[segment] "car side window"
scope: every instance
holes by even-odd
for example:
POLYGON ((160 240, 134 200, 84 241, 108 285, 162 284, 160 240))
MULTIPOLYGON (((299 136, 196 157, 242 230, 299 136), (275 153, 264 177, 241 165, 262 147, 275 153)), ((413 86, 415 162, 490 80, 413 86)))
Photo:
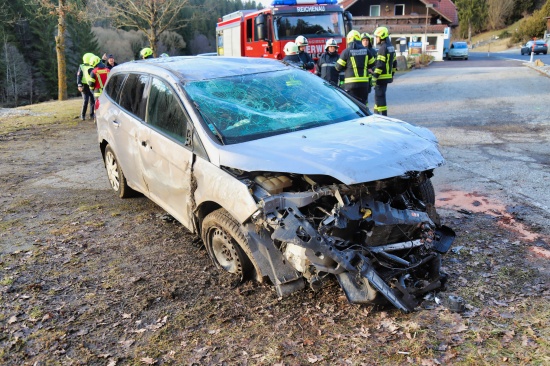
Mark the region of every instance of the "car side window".
POLYGON ((104 91, 110 98, 116 102, 117 101, 125 79, 127 75, 128 74, 117 74, 109 77, 109 81, 106 86, 104 91))
POLYGON ((125 82, 121 93, 120 104, 121 107, 143 120, 145 119, 145 111, 147 103, 146 89, 149 77, 146 75, 134 74, 130 74, 125 82))
POLYGON ((188 118, 181 105, 173 89, 160 79, 153 78, 149 95, 149 101, 147 111, 147 123, 155 127, 171 137, 181 142, 186 143, 187 137, 187 130, 188 118))

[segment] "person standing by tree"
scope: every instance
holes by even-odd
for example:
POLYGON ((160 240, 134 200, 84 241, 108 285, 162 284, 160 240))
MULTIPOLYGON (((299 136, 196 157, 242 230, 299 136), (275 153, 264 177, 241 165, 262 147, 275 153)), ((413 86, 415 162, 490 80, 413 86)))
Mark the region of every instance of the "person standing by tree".
POLYGON ((326 41, 325 48, 326 52, 321 55, 317 61, 316 74, 327 81, 337 86, 339 85, 339 75, 340 73, 336 70, 335 65, 339 58, 338 49, 338 45, 335 39, 331 38, 326 41))
POLYGON ((94 96, 97 100, 101 94, 103 90, 105 84, 107 80, 108 74, 110 71, 101 60, 98 56, 94 56, 89 63, 95 68, 91 71, 89 85, 91 90, 93 90, 94 96))
POLYGON ((379 27, 375 30, 374 34, 376 42, 379 46, 378 50, 372 78, 372 86, 374 87, 375 95, 375 101, 374 112, 382 115, 387 116, 387 106, 386 97, 387 85, 393 82, 393 74, 395 73, 397 65, 395 49, 389 38, 389 30, 385 27, 379 27))
POLYGON ((77 85, 79 92, 81 92, 83 99, 83 103, 80 116, 81 120, 85 120, 86 114, 88 107, 88 103, 90 108, 90 118, 93 119, 94 117, 94 107, 95 101, 94 96, 91 91, 89 86, 90 76, 91 72, 93 68, 90 64, 90 59, 95 56, 91 53, 87 53, 83 55, 83 63, 79 67, 77 74, 77 85))
POLYGON ((104 54, 102 57, 102 61, 109 70, 118 65, 116 62, 113 54, 108 54, 110 55, 104 54))
POLYGON ((349 94, 364 103, 367 107, 369 87, 369 80, 370 76, 368 70, 374 63, 374 58, 370 57, 368 49, 363 47, 360 40, 360 35, 358 31, 353 30, 348 33, 346 38, 347 42, 347 47, 342 53, 335 66, 337 71, 344 71, 345 75, 343 87, 349 94))

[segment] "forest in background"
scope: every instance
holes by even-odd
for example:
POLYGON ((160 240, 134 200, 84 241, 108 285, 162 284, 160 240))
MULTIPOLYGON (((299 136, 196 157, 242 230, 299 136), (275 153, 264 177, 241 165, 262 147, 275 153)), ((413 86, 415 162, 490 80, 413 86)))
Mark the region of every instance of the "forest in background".
MULTIPOLYGON (((58 63, 56 49, 56 38, 58 34, 59 13, 57 13, 60 0, 0 0, 0 80, 0 107, 12 107, 36 103, 58 98, 58 63)), ((68 98, 79 95, 76 85, 76 74, 84 53, 91 52, 101 57, 104 53, 116 55, 117 62, 127 61, 139 58, 140 49, 151 46, 147 35, 135 28, 119 24, 103 0, 63 0, 66 4, 65 12, 65 41, 66 81, 68 98)), ((227 0, 176 0, 181 6, 177 14, 177 19, 182 26, 178 29, 165 31, 158 37, 157 54, 165 52, 171 55, 189 55, 215 51, 215 25, 221 16, 238 10, 261 8, 255 1, 227 0)), ((114 8, 123 9, 129 3, 154 3, 148 0, 115 0, 107 2, 114 8)), ((155 0, 156 3, 170 3, 172 0, 155 0)))
MULTIPOLYGON (((226 14, 239 10, 261 8, 257 1, 227 0, 111 0, 107 2, 103 0, 0 0, 0 80, 0 107, 12 107, 77 96, 76 73, 84 53, 91 52, 100 56, 104 54, 115 54, 117 63, 139 58, 139 50, 144 47, 153 46, 155 54, 190 55, 215 51, 215 26, 219 18, 226 14)), ((515 33, 504 35, 511 37, 513 42, 522 42, 534 36, 541 37, 546 25, 545 17, 550 15, 550 0, 454 0, 459 14, 459 33, 463 39, 487 30, 500 29, 518 20, 523 19, 515 33)))

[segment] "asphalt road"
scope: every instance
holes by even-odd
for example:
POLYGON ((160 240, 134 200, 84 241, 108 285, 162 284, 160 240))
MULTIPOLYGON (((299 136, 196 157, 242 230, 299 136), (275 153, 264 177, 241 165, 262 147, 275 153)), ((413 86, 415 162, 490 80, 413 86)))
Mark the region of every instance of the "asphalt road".
POLYGON ((477 210, 495 205, 508 212, 513 212, 527 222, 535 223, 548 233, 550 225, 550 99, 550 78, 527 67, 522 62, 473 52, 467 61, 460 60, 436 62, 425 68, 411 71, 399 76, 388 88, 388 103, 390 116, 430 128, 440 140, 442 151, 448 163, 436 171, 434 182, 441 198, 445 200, 457 200, 457 205, 464 204, 466 210, 477 210), (468 202, 458 203, 458 199, 471 198, 468 202))

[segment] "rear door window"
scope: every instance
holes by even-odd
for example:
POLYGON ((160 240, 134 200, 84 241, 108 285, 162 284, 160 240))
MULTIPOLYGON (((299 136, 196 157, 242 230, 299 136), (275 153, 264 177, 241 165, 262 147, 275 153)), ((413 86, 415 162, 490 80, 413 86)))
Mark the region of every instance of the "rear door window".
POLYGON ((110 75, 109 81, 106 86, 104 91, 110 98, 116 102, 117 102, 125 79, 127 75, 128 74, 116 74, 111 76, 110 75))
POLYGON ((147 123, 174 139, 184 143, 186 142, 187 128, 188 118, 182 107, 180 102, 172 88, 163 81, 154 77, 152 80, 147 111, 147 123))
POLYGON ((130 113, 143 120, 145 119, 145 114, 147 102, 147 86, 150 76, 138 74, 130 74, 127 78, 122 90, 120 100, 120 106, 130 113))

